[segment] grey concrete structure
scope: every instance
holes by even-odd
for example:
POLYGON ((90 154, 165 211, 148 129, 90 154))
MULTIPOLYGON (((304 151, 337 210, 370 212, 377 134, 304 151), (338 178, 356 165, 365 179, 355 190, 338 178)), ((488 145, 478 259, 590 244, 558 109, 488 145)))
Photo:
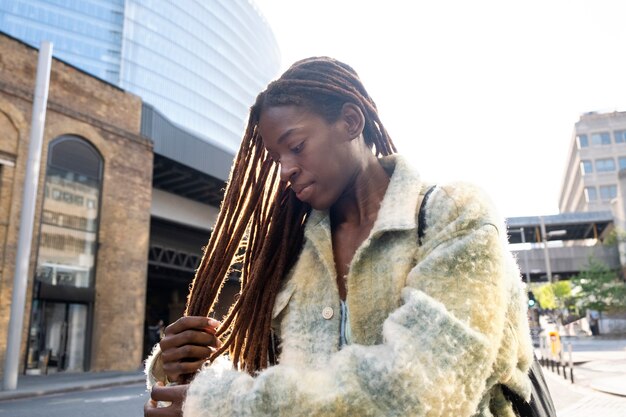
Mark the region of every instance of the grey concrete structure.
POLYGON ((618 269, 620 265, 620 259, 617 245, 605 245, 601 244, 614 230, 616 220, 610 211, 564 213, 556 215, 507 218, 507 231, 510 243, 518 259, 521 271, 525 281, 536 282, 548 281, 551 274, 553 280, 566 279, 584 269, 590 256, 602 261, 611 268, 618 269))

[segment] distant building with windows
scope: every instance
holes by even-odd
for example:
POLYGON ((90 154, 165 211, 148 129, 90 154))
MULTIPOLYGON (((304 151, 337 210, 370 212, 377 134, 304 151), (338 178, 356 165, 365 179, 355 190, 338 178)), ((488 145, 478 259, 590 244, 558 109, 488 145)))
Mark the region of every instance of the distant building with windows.
POLYGON ((620 171, 626 168, 626 112, 599 113, 591 112, 583 114, 575 125, 570 147, 559 200, 559 209, 561 213, 611 210, 612 203, 619 194, 620 171))

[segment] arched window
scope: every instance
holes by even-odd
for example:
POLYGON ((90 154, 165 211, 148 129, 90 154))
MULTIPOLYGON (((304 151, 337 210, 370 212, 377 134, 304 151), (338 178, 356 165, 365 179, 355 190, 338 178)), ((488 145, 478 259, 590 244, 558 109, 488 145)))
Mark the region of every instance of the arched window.
POLYGON ((49 146, 39 240, 27 365, 27 369, 55 367, 59 370, 84 370, 88 363, 90 325, 94 296, 94 283, 103 163, 103 159, 96 149, 85 140, 77 136, 65 135, 53 140, 49 146))

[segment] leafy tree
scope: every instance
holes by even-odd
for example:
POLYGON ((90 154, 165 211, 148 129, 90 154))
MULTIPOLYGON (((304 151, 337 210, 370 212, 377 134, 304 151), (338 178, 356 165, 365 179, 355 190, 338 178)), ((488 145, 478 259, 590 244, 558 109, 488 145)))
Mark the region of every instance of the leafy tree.
POLYGON ((618 273, 612 270, 602 262, 590 256, 587 266, 577 275, 572 277, 571 281, 575 288, 574 292, 577 306, 583 310, 590 309, 601 311, 606 311, 612 309, 621 309, 626 308, 626 286, 623 280, 620 279, 618 273))
POLYGON ((546 309, 551 309, 564 308, 569 305, 572 294, 572 288, 569 281, 560 281, 551 284, 547 283, 542 285, 533 290, 533 292, 538 301, 541 308, 546 309))
POLYGON ((613 228, 607 235, 604 239, 602 243, 605 245, 616 245, 621 242, 625 242, 626 240, 626 231, 623 230, 618 228, 613 228))
POLYGON ((551 284, 543 284, 543 285, 536 287, 533 292, 539 304, 542 309, 553 309, 557 308, 557 303, 554 291, 551 284))
POLYGON ((572 316, 570 312, 573 306, 572 287, 569 281, 559 281, 554 283, 547 283, 534 288, 533 293, 543 311, 543 314, 547 314, 553 321, 565 324, 570 321, 572 316))

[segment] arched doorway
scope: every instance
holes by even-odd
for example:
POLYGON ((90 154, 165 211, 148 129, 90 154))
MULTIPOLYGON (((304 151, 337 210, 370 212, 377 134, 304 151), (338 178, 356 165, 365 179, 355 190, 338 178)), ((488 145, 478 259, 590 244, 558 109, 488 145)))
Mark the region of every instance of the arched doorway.
POLYGON ((51 142, 49 148, 37 254, 37 262, 29 332, 26 366, 27 371, 83 371, 89 369, 92 316, 94 299, 94 283, 96 254, 98 245, 99 213, 103 167, 103 159, 97 150, 84 139, 71 135, 64 135, 51 142))

